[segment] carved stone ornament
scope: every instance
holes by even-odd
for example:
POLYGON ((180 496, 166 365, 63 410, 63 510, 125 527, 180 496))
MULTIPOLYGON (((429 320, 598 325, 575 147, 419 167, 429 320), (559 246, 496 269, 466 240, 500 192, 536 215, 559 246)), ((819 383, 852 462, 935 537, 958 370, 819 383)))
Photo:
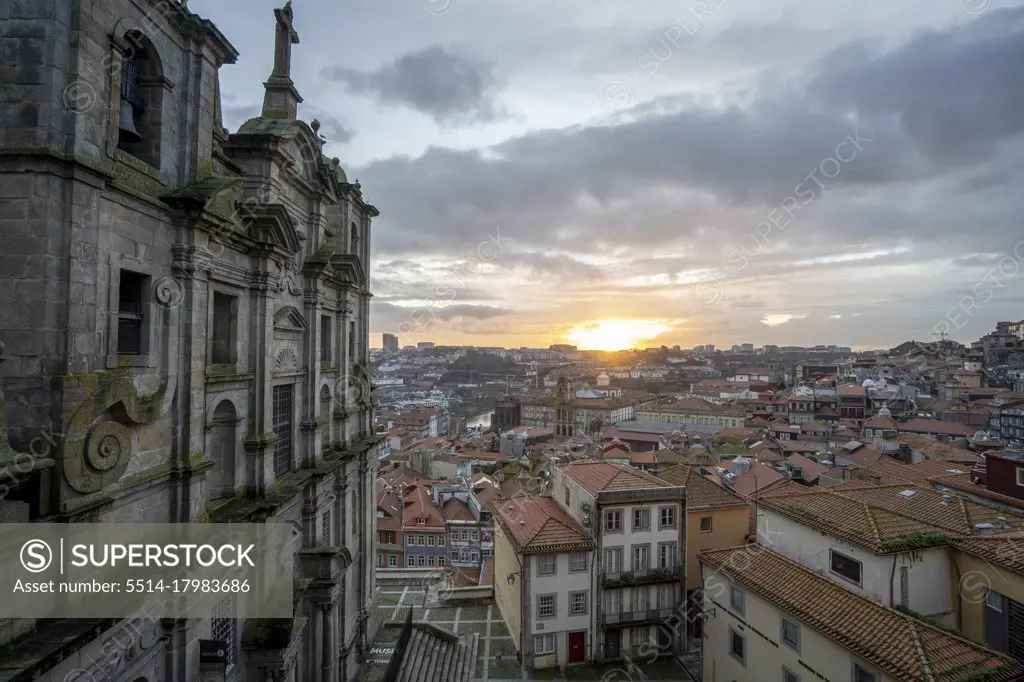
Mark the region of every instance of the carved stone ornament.
POLYGON ((275 361, 275 371, 278 372, 292 371, 297 369, 298 363, 297 355, 293 349, 289 347, 285 347, 278 352, 275 361))
POLYGON ((170 410, 177 384, 176 366, 179 346, 177 331, 179 311, 177 306, 171 305, 181 288, 175 283, 166 287, 154 287, 154 297, 162 306, 162 339, 159 345, 161 364, 157 371, 159 386, 156 391, 148 395, 142 394, 136 386, 133 376, 120 374, 100 374, 70 375, 63 378, 62 393, 78 403, 67 424, 61 446, 61 455, 64 477, 71 488, 82 494, 97 493, 118 482, 127 470, 130 457, 131 434, 129 426, 122 422, 125 416, 129 424, 140 425, 155 421, 165 416, 170 410), (114 420, 110 411, 118 406, 123 417, 114 420))

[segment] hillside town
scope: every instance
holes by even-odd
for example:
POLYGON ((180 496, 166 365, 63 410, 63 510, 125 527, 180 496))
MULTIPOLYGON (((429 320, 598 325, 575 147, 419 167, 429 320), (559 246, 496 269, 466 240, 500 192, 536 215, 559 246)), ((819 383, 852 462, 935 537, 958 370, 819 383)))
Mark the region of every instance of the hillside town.
POLYGON ((580 351, 574 348, 522 349, 431 347, 374 351, 380 386, 390 388, 395 407, 376 413, 376 431, 384 440, 377 483, 377 566, 381 580, 425 570, 437 581, 429 602, 412 610, 433 621, 487 606, 489 632, 501 628, 504 655, 477 653, 477 676, 509 678, 552 671, 578 680, 612 666, 652 679, 754 679, 747 670, 776 668, 785 681, 814 678, 859 680, 1017 679, 1024 667, 1024 322, 1004 323, 968 347, 945 339, 908 342, 889 350, 854 353, 847 348, 655 348, 615 353, 580 351), (447 396, 495 393, 485 427, 470 427, 442 403, 414 400, 424 390, 447 396), (476 367, 473 380, 444 381, 451 367, 470 359, 476 367))
POLYGON ((787 0, 747 4, 730 20, 709 0, 680 11, 675 3, 472 3, 456 0, 336 5, 309 0, 3 0, 0 4, 0 533, 0 682, 1024 682, 1024 322, 1019 315, 1020 119, 1024 6, 991 8, 989 2, 893 4, 880 13, 800 7, 787 0), (954 291, 958 302, 923 340, 902 341, 954 291), (685 58, 633 85, 634 67, 667 65, 687 34, 685 58), (66 586, 68 565, 87 574, 93 601, 66 586), (165 560, 167 548, 194 550, 195 563, 165 560), (737 267, 702 289, 720 258, 737 267), (261 559, 247 573, 243 535, 261 559), (781 237, 783 212, 801 226, 781 237), (653 59, 652 38, 670 54, 653 59))

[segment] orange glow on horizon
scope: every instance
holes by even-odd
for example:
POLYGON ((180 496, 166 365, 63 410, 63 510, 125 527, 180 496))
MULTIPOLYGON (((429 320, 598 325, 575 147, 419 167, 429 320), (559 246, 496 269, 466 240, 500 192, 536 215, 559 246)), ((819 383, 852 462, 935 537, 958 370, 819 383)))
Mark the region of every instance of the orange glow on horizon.
POLYGON ((641 342, 650 340, 663 333, 670 331, 669 327, 657 322, 637 320, 607 319, 578 325, 565 337, 573 344, 583 350, 616 351, 627 350, 635 347, 641 342))

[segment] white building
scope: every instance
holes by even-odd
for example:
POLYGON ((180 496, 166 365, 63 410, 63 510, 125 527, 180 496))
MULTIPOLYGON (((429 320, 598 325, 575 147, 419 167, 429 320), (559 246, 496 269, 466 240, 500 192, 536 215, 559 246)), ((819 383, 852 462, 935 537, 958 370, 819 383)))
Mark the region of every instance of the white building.
POLYGON ((594 640, 594 576, 593 541, 576 522, 549 497, 520 496, 495 503, 494 546, 494 573, 495 601, 526 669, 543 668, 585 662, 593 659, 594 640))
POLYGON ((707 551, 699 555, 704 582, 704 606, 703 679, 744 682, 824 680, 862 682, 900 682, 906 680, 1017 680, 1024 670, 1019 662, 912 616, 882 606, 761 545, 707 551))
POLYGON ((528 669, 594 661, 605 662, 677 654, 684 650, 685 632, 674 633, 660 625, 682 611, 685 592, 685 490, 625 465, 599 461, 584 461, 553 469, 551 497, 519 497, 496 504, 495 545, 495 595, 500 611, 528 669))
POLYGON ((595 623, 595 661, 613 661, 628 656, 649 658, 652 652, 671 654, 683 650, 684 633, 675 638, 658 625, 682 606, 685 593, 685 489, 624 465, 599 461, 583 461, 555 469, 550 490, 557 503, 574 518, 595 541, 598 563, 594 572, 595 602, 598 606, 595 623))
POLYGON ((847 588, 889 607, 904 607, 949 628, 956 626, 956 588, 960 578, 954 574, 947 547, 958 537, 989 532, 1000 524, 1007 530, 1024 528, 1024 518, 930 489, 899 485, 764 497, 758 501, 758 536, 764 544, 847 588))

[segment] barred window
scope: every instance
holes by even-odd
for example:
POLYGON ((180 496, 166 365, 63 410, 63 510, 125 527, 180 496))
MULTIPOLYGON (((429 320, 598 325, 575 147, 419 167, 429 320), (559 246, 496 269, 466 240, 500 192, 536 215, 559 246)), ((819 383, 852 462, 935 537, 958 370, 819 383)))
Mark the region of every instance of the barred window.
POLYGON ((223 641, 225 645, 226 661, 229 666, 236 662, 236 640, 237 634, 235 614, 235 597, 232 595, 224 599, 214 606, 211 616, 211 639, 223 641))
POLYGON ((118 342, 117 349, 118 355, 142 355, 144 351, 144 327, 145 319, 143 303, 148 277, 141 274, 125 270, 120 270, 118 321, 118 342))
POLYGON ((273 431, 279 439, 275 446, 274 459, 275 474, 280 475, 292 469, 293 400, 293 385, 274 386, 272 399, 273 413, 273 431))

